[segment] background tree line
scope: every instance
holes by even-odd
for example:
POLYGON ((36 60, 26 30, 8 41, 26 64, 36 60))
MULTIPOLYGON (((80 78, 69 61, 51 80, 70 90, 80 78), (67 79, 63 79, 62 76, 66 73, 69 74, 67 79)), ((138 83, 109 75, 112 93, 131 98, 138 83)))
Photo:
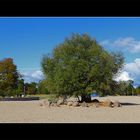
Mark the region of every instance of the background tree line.
POLYGON ((22 80, 22 76, 17 70, 17 66, 13 63, 13 59, 11 58, 6 58, 0 61, 0 96, 4 97, 9 96, 19 96, 25 92, 26 95, 44 94, 48 94, 47 86, 46 85, 46 81, 43 80, 38 83, 33 82, 31 83, 25 83, 23 78, 22 80))
POLYGON ((65 98, 69 96, 74 96, 79 98, 79 95, 83 101, 90 100, 90 96, 93 92, 97 92, 100 96, 113 95, 136 95, 140 94, 140 86, 134 88, 132 80, 126 81, 120 81, 118 82, 114 80, 115 75, 116 77, 123 67, 124 61, 124 56, 120 53, 109 52, 105 50, 102 46, 98 44, 96 40, 91 38, 88 34, 79 35, 81 34, 73 34, 70 38, 66 38, 63 43, 59 44, 53 51, 52 54, 44 55, 41 62, 42 70, 44 74, 44 79, 37 83, 34 82, 30 83, 25 83, 22 75, 18 72, 17 67, 14 63, 12 58, 6 58, 0 61, 0 96, 4 97, 7 96, 19 96, 25 92, 25 95, 46 94, 54 94, 61 97, 65 98))

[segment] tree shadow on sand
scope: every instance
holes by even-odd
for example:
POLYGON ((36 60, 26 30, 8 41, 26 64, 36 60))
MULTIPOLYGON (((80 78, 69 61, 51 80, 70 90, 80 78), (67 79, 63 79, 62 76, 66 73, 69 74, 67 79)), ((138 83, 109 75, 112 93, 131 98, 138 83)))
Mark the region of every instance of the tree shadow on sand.
POLYGON ((121 105, 125 105, 123 106, 127 105, 125 106, 130 105, 140 105, 140 104, 132 103, 125 102, 121 102, 121 105))

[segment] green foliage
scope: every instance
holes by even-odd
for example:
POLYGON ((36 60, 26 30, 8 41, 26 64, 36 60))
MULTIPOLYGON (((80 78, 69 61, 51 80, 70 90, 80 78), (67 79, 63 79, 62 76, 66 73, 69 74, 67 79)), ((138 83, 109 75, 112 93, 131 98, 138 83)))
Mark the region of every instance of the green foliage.
POLYGON ((19 96, 19 95, 24 93, 24 79, 20 79, 19 78, 17 87, 16 91, 15 91, 17 96, 19 96))
POLYGON ((110 85, 114 76, 118 73, 118 71, 122 68, 124 60, 122 54, 120 53, 110 53, 105 50, 93 39, 88 35, 86 34, 81 35, 77 34, 73 34, 70 38, 68 38, 61 44, 56 47, 51 55, 47 55, 43 56, 42 61, 41 63, 43 72, 46 77, 46 81, 48 90, 51 94, 56 94, 60 96, 69 96, 73 95, 78 96, 90 94, 91 92, 95 90, 101 94, 109 94, 110 92, 110 85))
POLYGON ((121 95, 135 95, 135 90, 133 86, 133 81, 131 80, 127 80, 129 81, 122 81, 116 82, 115 80, 112 86, 111 84, 112 92, 114 92, 114 94, 121 95))
POLYGON ((58 100, 58 96, 54 94, 52 94, 48 97, 48 101, 50 101, 54 103, 55 101, 55 104, 58 100))
POLYGON ((37 87, 38 93, 39 94, 49 94, 47 87, 47 83, 46 80, 43 80, 39 82, 38 85, 38 89, 37 87))
POLYGON ((26 97, 39 97, 39 99, 48 99, 52 98, 53 95, 51 94, 36 94, 34 95, 26 95, 26 97))
POLYGON ((28 95, 37 94, 37 83, 33 82, 31 83, 25 83, 25 87, 26 95, 27 95, 30 94, 28 95))
POLYGON ((0 89, 0 96, 3 97, 5 96, 5 94, 4 90, 0 89))
POLYGON ((135 94, 138 95, 140 95, 140 86, 138 86, 135 90, 135 94))
POLYGON ((17 88, 17 84, 19 76, 19 73, 17 72, 17 68, 15 64, 13 63, 13 59, 9 58, 7 58, 5 59, 0 61, 0 95, 4 97, 5 96, 13 95, 14 94, 14 90, 17 88))

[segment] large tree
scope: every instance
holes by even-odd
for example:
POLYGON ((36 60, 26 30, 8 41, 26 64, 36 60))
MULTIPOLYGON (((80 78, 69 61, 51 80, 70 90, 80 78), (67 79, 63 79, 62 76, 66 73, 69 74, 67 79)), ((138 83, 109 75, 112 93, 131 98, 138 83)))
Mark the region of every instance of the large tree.
POLYGON ((90 98, 89 94, 96 90, 98 93, 106 95, 110 93, 110 86, 109 86, 112 81, 113 78, 123 66, 123 59, 124 61, 122 54, 118 53, 110 53, 103 48, 103 47, 98 44, 96 40, 91 38, 89 35, 85 34, 82 35, 78 34, 74 34, 69 38, 65 39, 63 43, 58 45, 53 51, 51 55, 47 55, 43 56, 42 63, 42 69, 47 81, 47 86, 50 93, 59 95, 60 96, 66 96, 70 95, 81 96, 82 100, 82 101, 86 101, 90 100, 90 98))
POLYGON ((19 73, 17 72, 17 68, 15 64, 13 63, 13 59, 11 58, 7 58, 0 61, 0 93, 2 96, 6 96, 12 94, 13 94, 13 90, 17 88, 18 81, 19 77, 19 73))

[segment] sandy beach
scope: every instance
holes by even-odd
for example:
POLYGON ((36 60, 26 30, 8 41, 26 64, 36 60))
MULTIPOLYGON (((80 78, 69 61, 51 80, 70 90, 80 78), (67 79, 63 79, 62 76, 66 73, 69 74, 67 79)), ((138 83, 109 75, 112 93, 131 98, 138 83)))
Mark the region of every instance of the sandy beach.
POLYGON ((97 97, 98 100, 102 101, 106 99, 115 100, 117 100, 123 104, 122 107, 111 108, 109 107, 98 107, 100 108, 92 107, 78 107, 66 106, 64 105, 60 107, 50 107, 42 106, 38 105, 42 102, 42 100, 36 101, 1 101, 0 104, 0 123, 113 123, 125 123, 129 123, 140 122, 140 97, 136 96, 109 96, 107 97, 97 97))

